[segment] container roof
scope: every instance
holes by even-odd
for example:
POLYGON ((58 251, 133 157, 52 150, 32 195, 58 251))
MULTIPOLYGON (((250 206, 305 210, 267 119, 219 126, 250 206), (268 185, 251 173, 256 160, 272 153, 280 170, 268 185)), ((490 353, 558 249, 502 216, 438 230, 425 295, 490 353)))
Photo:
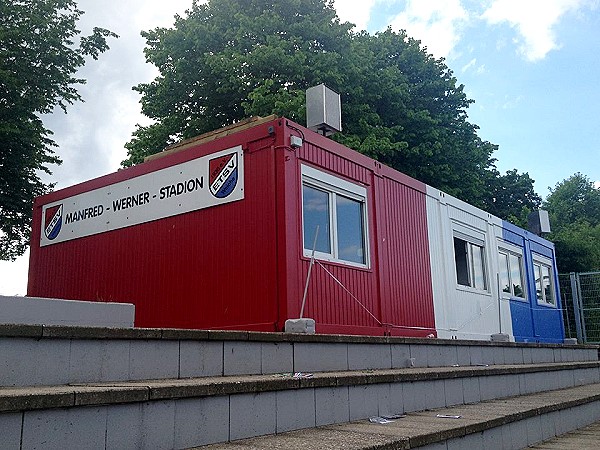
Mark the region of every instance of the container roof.
POLYGON ((222 128, 205 133, 179 142, 166 147, 163 151, 146 157, 144 162, 160 158, 181 151, 190 147, 211 141, 240 132, 253 127, 276 119, 279 116, 271 115, 266 117, 254 116, 235 123, 222 128))

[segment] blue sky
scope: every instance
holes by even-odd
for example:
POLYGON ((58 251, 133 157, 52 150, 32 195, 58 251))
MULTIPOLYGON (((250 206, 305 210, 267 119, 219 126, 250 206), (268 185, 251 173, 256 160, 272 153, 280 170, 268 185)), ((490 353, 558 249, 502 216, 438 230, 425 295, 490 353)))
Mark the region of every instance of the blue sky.
MULTIPOLYGON (((480 127, 480 137, 500 146, 495 155, 500 172, 515 168, 536 180, 535 189, 543 198, 549 193, 548 188, 579 171, 600 183, 600 0, 334 0, 340 19, 349 21, 372 33, 391 27, 395 30, 406 29, 409 35, 420 40, 435 57, 443 57, 474 103, 469 110, 469 119, 480 127)), ((126 155, 123 145, 129 140, 136 123, 150 123, 140 113, 139 96, 130 89, 134 85, 152 80, 157 73, 155 68, 146 64, 142 53, 144 42, 138 32, 160 26, 172 26, 174 14, 182 14, 191 4, 191 0, 104 0, 79 0, 80 9, 86 12, 80 24, 82 31, 89 31, 92 26, 107 27, 121 36, 110 43, 111 49, 97 61, 91 61, 77 74, 89 81, 79 89, 86 102, 70 107, 68 115, 58 112, 44 118, 59 146, 57 153, 64 161, 46 181, 56 182, 60 188, 115 171, 126 155)), ((0 295, 24 295, 26 290, 28 254, 13 262, 0 262, 0 295)))
POLYGON ((577 172, 582 172, 594 180, 600 180, 600 137, 598 130, 600 111, 600 60, 600 5, 598 1, 572 0, 500 0, 496 1, 414 0, 374 2, 366 27, 371 33, 388 27, 407 29, 409 35, 420 40, 435 57, 443 57, 460 83, 464 84, 467 95, 476 102, 469 109, 469 119, 480 127, 479 136, 499 146, 497 167, 503 172, 515 168, 522 172, 528 172, 535 181, 535 189, 543 198, 549 194, 548 188, 577 172))

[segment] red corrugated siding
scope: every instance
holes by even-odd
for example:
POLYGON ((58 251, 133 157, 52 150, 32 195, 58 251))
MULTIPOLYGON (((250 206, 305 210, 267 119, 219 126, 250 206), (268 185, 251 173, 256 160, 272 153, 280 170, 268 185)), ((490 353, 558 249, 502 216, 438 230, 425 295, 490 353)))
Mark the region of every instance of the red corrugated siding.
MULTIPOLYGON (((313 268, 307 299, 305 313, 306 317, 314 318, 318 324, 379 327, 378 323, 363 309, 357 303, 351 296, 355 296, 371 313, 380 318, 378 303, 378 299, 375 280, 372 272, 330 264, 324 264, 328 271, 332 273, 353 295, 348 294, 343 288, 330 277, 321 266, 317 265, 313 268)), ((303 286, 306 278, 309 262, 303 261, 302 270, 299 275, 303 286)))
POLYGON ((136 306, 136 327, 182 327, 187 328, 242 327, 273 330, 277 319, 277 287, 275 231, 275 178, 274 155, 271 149, 256 151, 265 142, 253 142, 244 157, 246 174, 260 174, 260 176, 246 176, 244 200, 168 218, 111 232, 39 248, 32 253, 32 266, 38 267, 35 276, 30 278, 29 295, 75 299, 134 302, 136 306))
POLYGON ((348 293, 318 266, 314 268, 304 315, 316 319, 318 331, 369 334, 427 335, 434 324, 428 249, 424 185, 347 148, 283 119, 279 119, 157 160, 48 195, 36 201, 30 263, 29 295, 76 299, 132 302, 136 304, 136 326, 281 330, 286 319, 298 316, 309 260, 302 256, 301 176, 299 167, 303 162, 366 187, 368 199, 370 252, 370 268, 364 269, 329 263, 325 265, 353 295, 348 293), (93 236, 39 248, 41 206, 47 203, 234 146, 242 143, 245 153, 245 196, 244 200, 93 236), (305 144, 299 149, 289 148, 289 134, 302 135, 305 144), (351 296, 356 298, 385 325, 379 325, 351 296), (394 328, 390 326, 423 327, 427 329, 394 328))
MULTIPOLYGON (((314 266, 308 292, 305 315, 315 319, 318 326, 329 325, 340 325, 354 327, 380 327, 377 323, 352 297, 356 297, 370 312, 379 317, 379 300, 377 292, 377 281, 373 268, 367 270, 350 267, 338 264, 324 263, 325 267, 350 291, 351 295, 334 280, 318 265, 314 266)), ((309 142, 305 142, 304 146, 297 152, 300 161, 325 171, 348 179, 366 185, 370 196, 372 171, 361 165, 338 154, 326 150, 309 142)), ((299 278, 299 286, 304 287, 310 260, 301 257, 300 271, 295 272, 299 278)), ((299 223, 297 236, 298 242, 298 256, 302 255, 301 218, 301 212, 298 213, 299 223)), ((300 182, 298 182, 295 188, 299 199, 300 182)), ((301 203, 297 202, 297 208, 301 208, 301 203)), ((297 170, 301 170, 299 161, 297 170)))
POLYGON ((371 183, 371 178, 372 170, 356 163, 337 154, 330 152, 325 149, 312 144, 307 141, 304 146, 298 150, 298 157, 309 164, 314 165, 338 175, 346 176, 350 181, 362 183, 367 185, 371 183))
MULTIPOLYGON (((298 172, 303 162, 335 175, 366 185, 368 198, 370 253, 371 264, 369 269, 359 269, 338 264, 324 263, 325 267, 346 287, 350 294, 318 265, 314 266, 307 297, 306 316, 316 319, 317 329, 341 332, 380 334, 387 332, 400 335, 425 336, 435 332, 429 251, 427 235, 426 198, 424 185, 389 168, 382 168, 380 164, 361 155, 345 150, 341 152, 335 151, 335 144, 324 147, 305 141, 304 146, 298 150, 298 172), (358 299, 383 325, 379 323, 358 304, 358 299)), ((298 287, 304 287, 309 264, 308 258, 301 258, 300 270, 296 270, 298 287)), ((299 210, 297 240, 298 255, 302 255, 301 214, 299 210)), ((298 175, 294 185, 286 189, 294 189, 299 199, 300 179, 298 175)), ((298 201, 296 206, 300 211, 301 205, 298 201)))
POLYGON ((381 247, 381 271, 385 310, 385 321, 393 325, 406 328, 391 328, 399 334, 427 335, 431 333, 435 334, 435 322, 433 310, 433 299, 427 230, 426 197, 424 193, 412 189, 391 179, 385 178, 380 182, 381 212, 379 239, 386 244, 381 247), (420 330, 420 328, 431 328, 427 330, 420 330))

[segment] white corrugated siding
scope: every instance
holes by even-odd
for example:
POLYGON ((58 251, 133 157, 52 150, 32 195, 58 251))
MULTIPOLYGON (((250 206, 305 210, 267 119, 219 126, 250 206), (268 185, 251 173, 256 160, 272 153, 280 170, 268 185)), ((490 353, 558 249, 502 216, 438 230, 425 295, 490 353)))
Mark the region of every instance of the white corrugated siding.
POLYGON ((509 301, 499 302, 497 274, 498 270, 498 251, 497 238, 502 235, 500 219, 440 191, 427 186, 427 213, 435 318, 438 337, 443 338, 476 339, 490 339, 491 334, 502 332, 510 335, 512 340, 512 325, 509 301), (460 286, 456 283, 456 273, 454 256, 453 233, 458 227, 463 234, 484 239, 485 247, 485 265, 488 288, 487 292, 478 291, 460 286))

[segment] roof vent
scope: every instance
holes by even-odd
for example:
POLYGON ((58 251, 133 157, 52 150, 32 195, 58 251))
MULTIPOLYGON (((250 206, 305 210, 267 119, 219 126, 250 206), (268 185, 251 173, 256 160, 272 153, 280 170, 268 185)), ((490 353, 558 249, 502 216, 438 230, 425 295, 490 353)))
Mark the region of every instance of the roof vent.
POLYGON ((342 130, 341 119, 341 104, 340 95, 323 84, 309 88, 306 92, 306 106, 307 128, 327 136, 342 130))

